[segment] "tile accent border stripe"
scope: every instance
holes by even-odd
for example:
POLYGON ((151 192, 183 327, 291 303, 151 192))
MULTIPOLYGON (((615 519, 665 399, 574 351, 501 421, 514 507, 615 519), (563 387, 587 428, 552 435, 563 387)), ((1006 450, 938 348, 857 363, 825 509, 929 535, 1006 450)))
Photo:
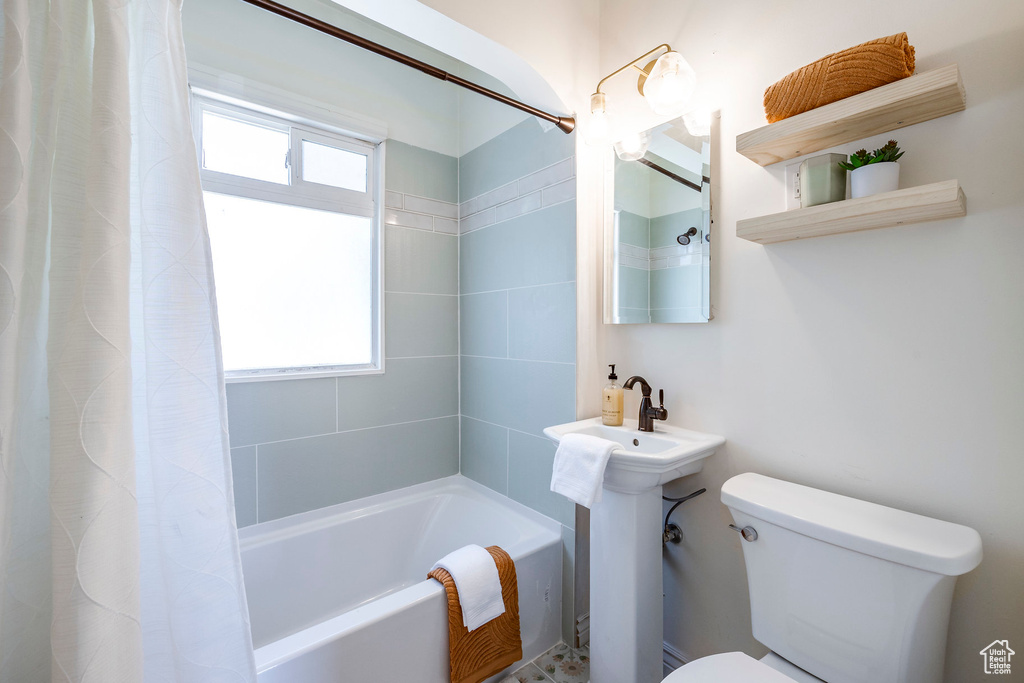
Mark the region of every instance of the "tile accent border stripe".
POLYGON ((528 213, 564 202, 574 200, 576 195, 575 160, 573 156, 459 204, 459 234, 465 234, 528 213))
POLYGON ((459 205, 453 203, 387 190, 385 194, 385 224, 455 235, 458 234, 459 205))
POLYGON ((704 251, 701 244, 695 243, 688 245, 677 245, 648 249, 628 244, 622 243, 617 246, 615 256, 617 264, 642 270, 656 270, 689 265, 700 265, 708 262, 708 255, 704 251))

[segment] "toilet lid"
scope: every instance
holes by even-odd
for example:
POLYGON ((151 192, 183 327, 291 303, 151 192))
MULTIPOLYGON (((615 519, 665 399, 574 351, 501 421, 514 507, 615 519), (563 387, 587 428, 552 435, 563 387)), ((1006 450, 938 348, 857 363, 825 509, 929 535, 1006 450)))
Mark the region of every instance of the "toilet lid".
POLYGON ((681 667, 664 679, 662 683, 795 683, 793 679, 741 652, 731 652, 703 657, 681 667))

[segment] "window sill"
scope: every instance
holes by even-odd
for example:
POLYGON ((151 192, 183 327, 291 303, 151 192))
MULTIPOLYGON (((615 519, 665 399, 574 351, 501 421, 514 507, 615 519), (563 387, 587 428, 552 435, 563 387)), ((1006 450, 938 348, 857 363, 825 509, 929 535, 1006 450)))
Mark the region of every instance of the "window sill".
POLYGON ((378 366, 351 366, 317 369, 319 368, 303 369, 281 369, 257 371, 225 371, 225 380, 227 384, 300 379, 355 376, 384 374, 384 366, 383 362, 378 366))

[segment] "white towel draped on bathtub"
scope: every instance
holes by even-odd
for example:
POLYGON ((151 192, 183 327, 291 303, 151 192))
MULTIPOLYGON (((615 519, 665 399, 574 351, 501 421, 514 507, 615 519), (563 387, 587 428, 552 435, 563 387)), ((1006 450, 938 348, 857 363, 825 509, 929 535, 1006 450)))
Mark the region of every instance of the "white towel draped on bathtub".
POLYGON ((600 501, 605 471, 611 453, 618 444, 608 440, 584 434, 568 434, 561 439, 555 455, 550 490, 563 495, 573 501, 588 508, 600 501))
POLYGON ((442 567, 451 575, 456 585, 462 610, 463 622, 468 630, 472 631, 493 619, 504 614, 505 610, 500 579, 496 564, 490 553, 480 545, 470 544, 450 553, 438 561, 432 568, 442 567))

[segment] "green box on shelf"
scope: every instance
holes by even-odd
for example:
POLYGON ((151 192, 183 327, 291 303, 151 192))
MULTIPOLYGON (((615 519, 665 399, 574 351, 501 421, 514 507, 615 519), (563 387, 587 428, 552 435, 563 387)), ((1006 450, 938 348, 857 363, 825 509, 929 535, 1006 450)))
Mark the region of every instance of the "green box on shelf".
POLYGON ((839 166, 839 162, 846 161, 847 157, 841 154, 823 154, 804 160, 800 166, 800 181, 801 203, 802 208, 844 200, 846 195, 846 171, 839 166))

